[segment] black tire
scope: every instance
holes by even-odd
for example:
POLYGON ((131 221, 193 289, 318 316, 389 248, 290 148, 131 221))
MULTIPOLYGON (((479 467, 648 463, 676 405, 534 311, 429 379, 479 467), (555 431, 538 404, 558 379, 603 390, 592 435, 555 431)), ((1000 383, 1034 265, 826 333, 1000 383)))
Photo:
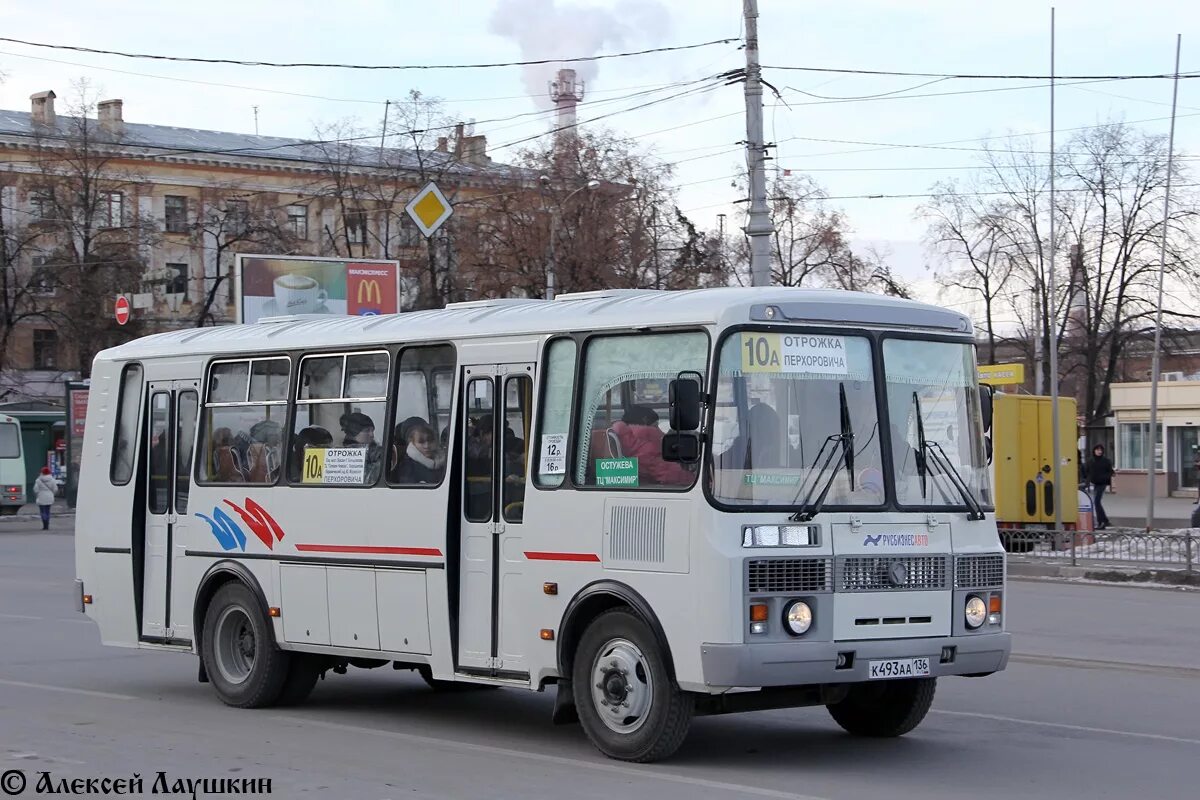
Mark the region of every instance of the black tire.
POLYGON ((627 608, 609 610, 592 621, 580 639, 575 652, 572 670, 572 686, 579 719, 589 739, 606 756, 619 760, 646 763, 664 759, 675 753, 686 737, 694 711, 694 696, 680 690, 666 665, 665 656, 655 634, 643 620, 627 608), (630 712, 640 711, 636 716, 606 720, 601 716, 611 713, 614 706, 630 707, 630 712), (614 665, 626 662, 628 653, 636 654, 633 680, 614 665), (648 700, 639 704, 634 689, 644 689, 648 700), (600 660, 615 653, 623 656, 604 665, 600 660), (623 701, 601 705, 609 697, 623 701), (607 670, 602 678, 597 681, 598 670, 607 670), (627 727, 625 731, 613 729, 612 725, 627 727))
POLYGON ((293 653, 290 656, 290 663, 286 680, 277 700, 277 704, 287 706, 300 704, 306 700, 314 688, 321 675, 324 660, 320 657, 309 654, 293 653))
POLYGON ((230 582, 218 589, 206 612, 201 642, 201 655, 207 675, 221 700, 229 705, 242 708, 268 707, 278 701, 289 676, 292 656, 276 647, 269 624, 262 613, 255 595, 242 583, 230 582), (239 642, 237 647, 232 646, 232 640, 239 642))
POLYGON ((911 731, 923 720, 932 705, 936 688, 936 678, 915 678, 853 685, 845 699, 827 707, 834 720, 851 735, 878 738, 898 737, 911 731))

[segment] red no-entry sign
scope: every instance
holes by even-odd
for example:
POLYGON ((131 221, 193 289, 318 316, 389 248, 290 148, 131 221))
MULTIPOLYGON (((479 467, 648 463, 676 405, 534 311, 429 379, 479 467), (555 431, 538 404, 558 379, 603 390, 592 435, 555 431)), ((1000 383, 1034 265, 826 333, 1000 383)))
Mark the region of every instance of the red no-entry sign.
POLYGON ((125 325, 129 320, 131 316, 131 310, 128 298, 124 295, 117 295, 114 306, 114 315, 116 320, 119 325, 125 325))

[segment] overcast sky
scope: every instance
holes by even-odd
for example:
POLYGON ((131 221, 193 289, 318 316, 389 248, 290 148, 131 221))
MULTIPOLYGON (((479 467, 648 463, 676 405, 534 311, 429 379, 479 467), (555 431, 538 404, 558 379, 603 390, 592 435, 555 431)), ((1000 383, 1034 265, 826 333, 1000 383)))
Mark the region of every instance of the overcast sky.
MULTIPOLYGON (((968 150, 879 147, 954 142, 970 149, 979 137, 1034 132, 1048 145, 1049 97, 1044 81, 945 81, 915 89, 930 79, 778 70, 775 65, 922 72, 1045 74, 1049 71, 1049 7, 1057 6, 1058 74, 1171 72, 1175 33, 1183 33, 1183 71, 1200 70, 1200 4, 1186 0, 1082 0, 981 2, 977 0, 844 0, 840 3, 760 0, 763 75, 780 90, 788 108, 767 96, 766 129, 778 167, 811 172, 833 197, 925 193, 936 180, 967 174, 977 155, 968 150), (1009 91, 912 97, 1011 86, 1029 87, 1009 91), (814 99, 855 97, 910 89, 873 101, 814 99)), ((0 4, 0 37, 145 53, 262 60, 406 64, 488 62, 588 55, 740 37, 740 0, 442 0, 433 4, 408 0, 290 0, 281 3, 216 0, 194 3, 3 0, 0 4)), ((254 105, 262 134, 307 137, 319 125, 355 117, 364 128, 378 128, 385 98, 398 98, 413 89, 446 99, 446 109, 465 120, 475 119, 497 161, 513 150, 502 145, 548 130, 549 113, 487 123, 548 108, 544 87, 556 67, 389 72, 184 64, 57 51, 0 41, 0 108, 26 109, 32 92, 53 88, 64 102, 75 79, 86 77, 105 98, 122 97, 126 121, 247 132, 255 131, 254 105)), ((677 161, 682 208, 704 226, 714 226, 719 212, 734 213, 738 191, 731 185, 743 162, 736 144, 745 138, 741 86, 735 85, 614 115, 599 124, 638 138, 667 161, 677 161)), ((588 87, 581 121, 675 94, 687 87, 670 86, 741 66, 744 58, 736 43, 634 58, 605 60, 582 68, 588 87)), ((1171 94, 1169 80, 1094 83, 1058 89, 1059 131, 1119 118, 1165 134, 1171 94)), ((936 298, 921 241, 925 226, 913 216, 920 199, 835 199, 848 216, 858 243, 877 243, 928 300, 936 298)), ((1200 81, 1182 81, 1176 148, 1190 153, 1200 149, 1200 81)))

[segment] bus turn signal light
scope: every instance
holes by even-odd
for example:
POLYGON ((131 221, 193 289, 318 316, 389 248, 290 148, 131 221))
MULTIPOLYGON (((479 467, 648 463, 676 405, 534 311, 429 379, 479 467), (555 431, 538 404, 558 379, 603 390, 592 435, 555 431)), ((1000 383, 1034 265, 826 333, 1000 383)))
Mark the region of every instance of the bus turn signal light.
POLYGON ((554 633, 553 629, 540 629, 540 638, 543 640, 550 641, 554 640, 554 633))
POLYGON ((549 595, 558 595, 558 587, 557 583, 553 582, 544 582, 543 585, 543 590, 544 594, 549 595))
POLYGON ((82 601, 84 605, 89 605, 93 603, 93 596, 90 594, 84 594, 82 597, 82 601))
POLYGON ((768 620, 768 606, 765 604, 752 604, 750 607, 750 620, 754 622, 762 622, 768 620))
POLYGON ((992 595, 989 600, 989 613, 996 614, 1000 613, 1002 609, 1002 600, 1000 595, 992 595))
POLYGON ((277 618, 281 616, 281 611, 279 607, 269 607, 269 617, 277 618))

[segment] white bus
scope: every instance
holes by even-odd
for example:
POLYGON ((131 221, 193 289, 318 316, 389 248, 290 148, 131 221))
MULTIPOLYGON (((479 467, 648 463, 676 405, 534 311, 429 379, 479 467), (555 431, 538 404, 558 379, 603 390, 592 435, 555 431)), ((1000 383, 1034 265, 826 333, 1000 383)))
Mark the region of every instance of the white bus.
POLYGON ((0 514, 15 515, 26 502, 26 471, 21 427, 18 419, 8 415, 0 414, 0 514))
POLYGON ((863 737, 904 735, 925 717, 939 676, 990 674, 1006 667, 1011 644, 1003 625, 1005 566, 989 495, 985 438, 991 406, 977 385, 971 322, 958 312, 880 296, 818 290, 729 288, 686 292, 608 291, 561 296, 553 301, 501 300, 453 304, 443 310, 358 318, 279 318, 248 326, 182 330, 150 336, 101 353, 94 364, 78 504, 76 544, 79 608, 97 622, 104 644, 194 653, 221 700, 241 708, 300 702, 324 672, 386 665, 418 671, 433 688, 469 683, 541 690, 556 683, 555 722, 578 721, 603 754, 644 762, 669 756, 681 743, 695 714, 824 705, 843 728, 863 737))

